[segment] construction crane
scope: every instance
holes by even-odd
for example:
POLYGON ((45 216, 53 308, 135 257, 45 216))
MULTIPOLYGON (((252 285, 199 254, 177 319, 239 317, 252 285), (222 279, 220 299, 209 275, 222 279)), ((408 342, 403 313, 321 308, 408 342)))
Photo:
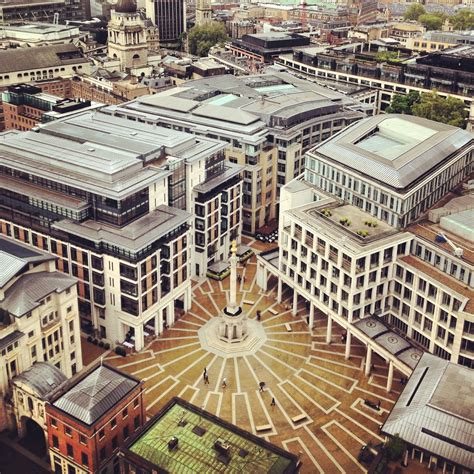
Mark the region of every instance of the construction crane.
POLYGON ((455 256, 461 258, 463 255, 463 250, 462 248, 455 245, 445 234, 441 233, 438 235, 453 248, 453 252, 455 256))

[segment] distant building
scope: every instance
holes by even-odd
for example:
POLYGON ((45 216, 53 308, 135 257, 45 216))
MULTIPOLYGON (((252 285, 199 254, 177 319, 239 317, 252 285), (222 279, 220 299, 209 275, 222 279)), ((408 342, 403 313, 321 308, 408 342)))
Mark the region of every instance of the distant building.
POLYGON ((87 100, 63 98, 53 95, 44 93, 40 88, 34 86, 21 84, 17 86, 10 86, 1 95, 6 130, 14 129, 24 131, 29 130, 36 126, 40 123, 44 123, 66 117, 88 108, 101 106, 98 104, 92 104, 87 100))
POLYGON ((212 21, 212 15, 211 0, 197 0, 195 13, 196 17, 196 25, 199 26, 204 25, 212 21))
POLYGON ((472 395, 474 391, 474 371, 425 353, 418 364, 392 409, 387 419, 381 428, 381 432, 389 437, 398 436, 406 442, 407 448, 403 456, 404 467, 408 465, 415 469, 417 465, 422 464, 424 469, 437 472, 456 473, 474 472, 473 439, 474 415, 474 403, 472 395))
POLYGON ((134 75, 149 74, 152 68, 148 66, 148 48, 146 34, 145 25, 140 15, 137 11, 135 2, 132 0, 119 0, 112 11, 110 22, 108 24, 108 55, 113 58, 117 58, 120 62, 120 70, 129 72, 134 75))
POLYGON ((235 472, 248 472, 250 466, 254 473, 292 474, 298 472, 299 466, 298 457, 269 442, 187 402, 174 396, 138 433, 136 433, 119 452, 121 472, 128 474, 136 472, 196 472, 204 473, 235 472))
POLYGON ((51 398, 46 406, 49 453, 52 471, 56 474, 85 473, 93 474, 119 472, 117 451, 145 423, 145 407, 143 401, 143 382, 109 366, 101 364, 61 385, 51 398))
POLYGON ((182 36, 186 31, 186 4, 184 0, 149 0, 146 4, 146 14, 153 22, 158 29, 160 46, 162 47, 177 48, 181 44, 182 36))
MULTIPOLYGON (((44 239, 32 231, 31 238, 38 244, 36 249, 0 235, 0 259, 2 270, 0 277, 0 395, 3 401, 0 405, 0 430, 15 427, 14 398, 12 392, 12 379, 28 370, 36 362, 47 362, 57 367, 66 377, 70 377, 82 369, 82 361, 76 279, 56 271, 55 264, 57 257, 44 251, 44 239)), ((11 200, 11 196, 20 190, 20 186, 10 187, 2 178, 0 201, 2 207, 11 200)), ((34 407, 31 416, 35 415, 41 417, 34 407)), ((22 415, 17 418, 21 431, 22 415)), ((8 226, 4 222, 0 227, 6 231, 8 226)), ((34 199, 40 199, 39 194, 34 199)))
POLYGON ((15 84, 60 77, 71 77, 77 73, 90 74, 90 65, 89 60, 85 58, 80 50, 75 46, 71 44, 43 46, 35 48, 20 48, 0 51, 0 88, 15 84))
POLYGON ((77 26, 62 25, 50 23, 39 23, 34 22, 18 25, 7 25, 3 26, 0 35, 0 43, 9 46, 29 47, 50 45, 55 44, 62 44, 74 42, 84 35, 77 26))
POLYGON ((274 32, 266 33, 245 35, 240 39, 235 39, 230 42, 229 49, 234 55, 247 57, 257 62, 272 63, 275 57, 284 54, 292 52, 294 48, 309 45, 310 41, 308 37, 294 33, 285 33, 274 32))

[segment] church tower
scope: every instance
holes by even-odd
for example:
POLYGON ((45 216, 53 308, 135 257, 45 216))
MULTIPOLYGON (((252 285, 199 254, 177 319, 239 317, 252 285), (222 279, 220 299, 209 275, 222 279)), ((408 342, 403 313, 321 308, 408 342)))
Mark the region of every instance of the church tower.
POLYGON ((112 58, 116 58, 120 60, 120 70, 130 72, 142 68, 146 68, 148 60, 147 53, 147 43, 145 26, 137 10, 134 0, 119 0, 111 14, 111 19, 108 25, 108 55, 112 58))
POLYGON ((196 3, 195 18, 195 22, 197 26, 201 26, 212 21, 212 17, 211 0, 197 0, 196 3))

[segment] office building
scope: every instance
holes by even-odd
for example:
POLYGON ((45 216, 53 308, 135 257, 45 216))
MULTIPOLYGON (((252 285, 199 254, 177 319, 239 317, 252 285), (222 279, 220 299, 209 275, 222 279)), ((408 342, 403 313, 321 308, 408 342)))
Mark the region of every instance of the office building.
POLYGON ((255 435, 217 417, 178 397, 174 397, 139 431, 131 439, 119 452, 121 472, 128 474, 135 472, 199 472, 248 471, 250 465, 254 472, 263 473, 289 474, 298 472, 298 457, 255 435))
POLYGON ((181 45, 182 35, 187 32, 186 25, 186 4, 184 0, 147 0, 146 5, 146 16, 152 20, 154 24, 158 29, 159 35, 159 41, 160 47, 177 48, 181 45))
POLYGON ((300 174, 304 167, 303 154, 312 146, 339 131, 349 124, 362 118, 373 111, 372 105, 362 103, 342 94, 280 72, 271 73, 245 77, 238 77, 227 75, 210 77, 188 82, 181 87, 127 103, 107 108, 105 112, 135 120, 142 121, 227 142, 226 157, 228 161, 245 166, 243 196, 243 231, 251 235, 276 218, 279 187, 300 174))
POLYGON ((474 388, 474 371, 425 353, 403 390, 382 427, 381 432, 389 437, 398 436, 406 442, 407 446, 402 463, 415 469, 421 464, 423 468, 432 471, 453 472, 470 472, 474 471, 473 438, 474 413, 472 395, 474 388))
POLYGON ((374 54, 363 53, 367 48, 366 44, 361 43, 333 48, 303 48, 295 50, 292 54, 281 55, 276 62, 281 65, 309 76, 329 79, 337 82, 358 84, 380 90, 380 111, 389 106, 394 94, 407 94, 411 91, 430 92, 435 88, 442 97, 452 96, 465 102, 467 108, 473 102, 474 92, 474 61, 472 53, 474 46, 466 44, 424 55, 413 60, 412 56, 407 56, 402 60, 395 62, 382 62, 377 60, 374 54))
POLYGON ((119 449, 145 422, 145 408, 143 402, 143 382, 109 366, 100 364, 64 383, 56 390, 46 406, 46 412, 49 454, 52 470, 55 474, 68 474, 72 472, 86 474, 119 473, 117 453, 119 449))
POLYGON ((346 331, 346 358, 351 356, 351 338, 356 338, 367 346, 366 373, 370 373, 371 355, 374 350, 390 364, 387 391, 391 389, 394 367, 406 375, 410 374, 419 356, 413 349, 430 352, 452 362, 474 368, 474 331, 473 318, 474 256, 472 249, 473 196, 470 192, 474 142, 472 134, 454 127, 411 116, 397 115, 378 115, 354 124, 307 153, 305 174, 282 188, 279 225, 279 249, 258 256, 260 285, 266 289, 270 274, 277 278, 277 298, 281 301, 283 288, 293 290, 293 311, 295 315, 299 300, 305 301, 309 309, 308 325, 312 327, 316 311, 327 319, 327 342, 331 343, 332 325, 334 321, 346 331))
POLYGON ((45 93, 38 87, 22 84, 15 86, 10 86, 1 95, 4 117, 4 126, 6 130, 16 129, 22 131, 30 130, 39 124, 60 119, 73 115, 78 112, 88 108, 96 108, 102 104, 93 104, 89 101, 77 99, 68 99, 45 93))
MULTIPOLYGON (((21 416, 15 420, 15 407, 12 391, 12 381, 37 362, 47 362, 60 370, 65 377, 70 377, 83 368, 81 351, 76 279, 56 271, 55 264, 57 257, 39 249, 34 249, 17 241, 0 236, 0 260, 2 269, 0 281, 0 394, 3 401, 0 405, 0 430, 7 428, 11 429, 20 422, 21 416)), ((3 235, 13 229, 3 221, 1 225, 3 235)), ((20 238, 19 231, 15 230, 15 235, 20 238)), ((43 238, 35 236, 37 242, 43 238)), ((22 236, 27 231, 21 230, 22 236)), ((35 413, 36 408, 30 410, 35 413)))
POLYGON ((96 111, 81 114, 45 125, 36 132, 9 133, 0 143, 0 167, 2 179, 1 213, 2 233, 57 255, 57 269, 78 278, 79 308, 84 329, 109 342, 141 350, 147 338, 159 334, 174 323, 176 316, 191 306, 191 276, 205 274, 209 265, 227 257, 232 239, 241 240, 241 167, 225 160, 225 143, 126 119, 96 111))

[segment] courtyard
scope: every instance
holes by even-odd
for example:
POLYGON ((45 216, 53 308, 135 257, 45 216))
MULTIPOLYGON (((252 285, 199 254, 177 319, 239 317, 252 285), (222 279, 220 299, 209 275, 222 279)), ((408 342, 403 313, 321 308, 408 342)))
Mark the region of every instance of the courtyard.
POLYGON ((195 283, 193 287, 193 300, 191 309, 157 339, 147 345, 144 351, 124 357, 110 354, 107 358, 107 362, 145 381, 145 404, 148 416, 152 416, 160 410, 172 396, 178 396, 212 413, 294 453, 299 454, 303 463, 302 472, 344 472, 349 473, 366 472, 368 466, 360 464, 357 459, 361 446, 367 444, 377 445, 383 441, 379 429, 392 407, 401 389, 399 374, 395 374, 392 392, 388 394, 385 390, 388 368, 384 361, 373 355, 373 371, 369 377, 364 376, 365 346, 353 338, 350 359, 346 360, 344 355, 343 330, 334 325, 331 344, 326 344, 326 323, 324 314, 316 313, 314 326, 310 329, 306 323, 307 309, 301 302, 296 316, 291 315, 292 289, 286 288, 281 305, 276 302, 276 280, 269 283, 267 292, 263 292, 256 284, 256 260, 254 255, 245 267, 240 267, 238 288, 241 307, 247 312, 249 319, 260 325, 265 334, 264 341, 240 355, 219 354, 203 347, 198 332, 211 319, 218 316, 227 303, 229 291, 229 278, 221 282, 207 279, 195 283), (364 398, 380 404, 379 412, 365 405, 364 398), (207 369, 210 384, 204 384, 203 369, 207 369), (259 391, 259 382, 265 382, 264 392, 259 391), (257 310, 262 316, 257 323, 257 310), (223 387, 222 382, 225 377, 227 385, 223 387))

